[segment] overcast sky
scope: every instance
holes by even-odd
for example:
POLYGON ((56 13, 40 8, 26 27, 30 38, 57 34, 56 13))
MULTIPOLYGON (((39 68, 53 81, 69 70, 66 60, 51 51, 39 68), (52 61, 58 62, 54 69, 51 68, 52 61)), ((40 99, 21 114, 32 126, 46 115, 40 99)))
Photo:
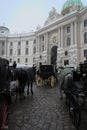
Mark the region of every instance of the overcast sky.
MULTIPOLYGON (((62 13, 61 12, 64 2, 67 0, 0 0, 0 26, 4 26, 8 27, 11 33, 25 33, 23 32, 27 33, 30 32, 35 31, 37 26, 38 26, 38 23, 40 26, 44 26, 43 25, 47 18, 51 9, 53 8, 51 7, 55 7, 58 13, 62 13)), ((87 3, 87 0, 82 0, 83 3, 86 7, 87 3)))

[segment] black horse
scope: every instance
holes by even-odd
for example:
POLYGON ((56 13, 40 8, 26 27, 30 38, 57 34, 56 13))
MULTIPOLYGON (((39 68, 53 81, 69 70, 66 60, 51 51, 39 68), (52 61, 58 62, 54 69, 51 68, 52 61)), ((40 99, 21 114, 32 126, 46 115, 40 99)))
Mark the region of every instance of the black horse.
POLYGON ((33 96, 33 89, 32 91, 33 84, 35 81, 36 69, 35 67, 30 67, 28 68, 24 68, 25 73, 26 71, 27 77, 27 83, 26 81, 27 85, 27 88, 28 86, 27 91, 27 95, 29 95, 29 86, 31 86, 31 93, 33 96))
POLYGON ((24 98, 24 91, 26 84, 27 86, 27 96, 29 93, 29 86, 31 86, 31 93, 33 96, 33 83, 35 79, 35 75, 36 71, 35 67, 23 67, 21 68, 17 68, 13 69, 12 74, 12 80, 15 80, 16 82, 16 92, 17 96, 16 94, 17 97, 19 94, 20 100, 23 96, 24 98))

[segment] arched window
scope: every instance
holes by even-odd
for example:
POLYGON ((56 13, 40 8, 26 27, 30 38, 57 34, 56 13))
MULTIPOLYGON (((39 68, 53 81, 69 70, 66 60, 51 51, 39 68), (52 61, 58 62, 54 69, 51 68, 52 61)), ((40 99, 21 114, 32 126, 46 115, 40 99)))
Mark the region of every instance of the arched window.
POLYGON ((42 51, 44 51, 44 42, 42 45, 42 51))
POLYGON ((87 19, 85 20, 84 21, 84 27, 87 27, 87 19))
POLYGON ((67 39, 67 46, 70 46, 71 44, 71 38, 69 36, 67 39))
POLYGON ((25 50, 25 54, 28 55, 29 53, 29 51, 27 47, 25 50))
POLYGON ((14 54, 13 53, 13 49, 10 49, 10 55, 14 54))
POLYGON ((36 47, 34 47, 33 50, 33 54, 37 53, 36 52, 36 47))
POLYGON ((13 46, 13 42, 10 42, 10 46, 13 46))
POLYGON ((65 51, 65 56, 69 55, 68 54, 68 51, 65 51))
POLYGON ((18 55, 21 55, 21 49, 18 49, 18 55))
POLYGON ((18 57, 17 62, 20 63, 20 58, 19 59, 18 57))
POLYGON ((85 32, 84 35, 84 43, 87 43, 87 32, 85 32))
POLYGON ((28 45, 28 43, 30 42, 26 41, 26 45, 28 45))
POLYGON ((87 49, 85 49, 84 52, 84 57, 87 57, 87 49))
POLYGON ((25 58, 25 63, 29 62, 28 61, 28 58, 25 58))
POLYGON ((3 48, 1 54, 4 55, 5 51, 4 53, 4 49, 3 48))
POLYGON ((70 33, 70 26, 67 26, 67 33, 70 33))
POLYGON ((21 41, 18 41, 18 46, 21 46, 21 41))
POLYGON ((12 63, 12 59, 11 58, 9 59, 10 63, 12 63))

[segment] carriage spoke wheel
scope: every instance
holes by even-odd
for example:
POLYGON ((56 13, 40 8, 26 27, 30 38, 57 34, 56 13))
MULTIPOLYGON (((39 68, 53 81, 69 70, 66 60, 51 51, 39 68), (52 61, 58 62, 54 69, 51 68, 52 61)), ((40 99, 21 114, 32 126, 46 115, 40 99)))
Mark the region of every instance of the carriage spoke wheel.
POLYGON ((36 86, 39 87, 41 86, 42 80, 40 77, 40 76, 37 75, 36 78, 36 86))
POLYGON ((50 80, 50 84, 52 88, 54 87, 55 83, 55 79, 53 75, 52 75, 50 80))
POLYGON ((69 109, 70 115, 73 123, 76 128, 78 129, 81 123, 81 114, 80 109, 76 108, 71 105, 70 104, 69 109))

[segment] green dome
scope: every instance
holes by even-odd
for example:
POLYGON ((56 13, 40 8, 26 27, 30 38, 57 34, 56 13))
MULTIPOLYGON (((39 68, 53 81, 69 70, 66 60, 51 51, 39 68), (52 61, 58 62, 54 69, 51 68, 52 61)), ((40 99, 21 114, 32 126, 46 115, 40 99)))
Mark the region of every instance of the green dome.
POLYGON ((62 14, 64 15, 70 12, 70 11, 73 7, 77 7, 79 10, 83 8, 84 6, 82 2, 80 1, 82 0, 67 0, 64 4, 62 10, 62 14))

